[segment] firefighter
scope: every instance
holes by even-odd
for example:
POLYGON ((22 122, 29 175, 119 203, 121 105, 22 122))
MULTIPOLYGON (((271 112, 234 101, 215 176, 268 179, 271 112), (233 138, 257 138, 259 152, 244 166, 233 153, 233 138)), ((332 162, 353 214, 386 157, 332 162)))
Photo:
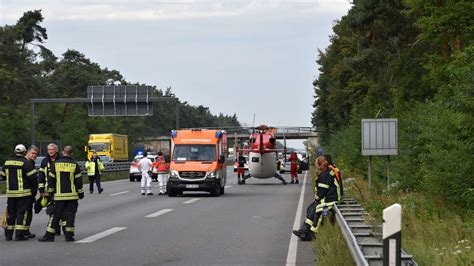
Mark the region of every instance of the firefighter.
MULTIPOLYGON (((34 146, 36 145, 31 145, 28 149, 26 153, 25 157, 35 168, 35 161, 37 158, 39 151, 38 147, 34 146)), ((32 208, 27 211, 29 211, 28 214, 27 226, 30 227, 31 225, 33 214, 33 210, 32 210, 34 202, 35 202, 35 197, 33 196, 31 197, 32 203, 32 208)), ((25 235, 27 235, 29 239, 34 238, 35 238, 36 235, 31 233, 28 229, 25 235)))
POLYGON ((247 163, 245 157, 241 154, 239 154, 239 156, 237 160, 236 159, 238 166, 237 164, 237 169, 238 183, 239 185, 244 184, 245 184, 244 176, 245 172, 245 164, 247 163))
MULTIPOLYGON (((48 198, 48 201, 53 199, 48 194, 48 185, 49 173, 51 172, 51 168, 55 161, 62 158, 59 152, 58 146, 54 143, 50 143, 47 147, 47 155, 42 161, 39 169, 38 178, 38 188, 40 195, 40 197, 44 197, 48 198)), ((65 233, 64 228, 66 222, 64 218, 61 222, 61 226, 63 227, 63 233, 65 233)), ((48 205, 52 207, 55 203, 50 201, 48 205)), ((56 231, 56 235, 60 235, 61 230, 56 231)), ((49 210, 47 213, 48 214, 49 210)))
POLYGON ((287 159, 291 162, 290 166, 291 174, 291 184, 295 183, 297 184, 299 183, 298 178, 297 169, 298 171, 298 158, 296 152, 292 152, 289 158, 287 159))
POLYGON ((74 241, 74 237, 75 227, 74 228, 75 217, 78 207, 78 200, 84 197, 82 178, 80 167, 72 158, 73 150, 71 146, 66 146, 63 150, 63 157, 55 161, 51 168, 48 180, 48 187, 49 197, 53 197, 55 204, 53 213, 50 217, 46 233, 43 237, 38 240, 41 242, 53 242, 55 234, 59 229, 59 224, 60 220, 63 216, 66 218, 65 235, 65 241, 70 242, 74 241))
POLYGON ((15 241, 21 241, 27 240, 30 238, 27 234, 29 227, 28 221, 32 221, 30 219, 33 201, 32 202, 32 197, 34 198, 37 192, 37 172, 33 164, 25 158, 26 148, 24 145, 20 144, 15 147, 15 155, 6 161, 2 171, 0 174, 6 178, 7 212, 8 212, 7 225, 5 229, 5 237, 7 241, 11 241, 15 231, 15 241))
POLYGON ((303 241, 310 241, 315 238, 315 234, 318 230, 323 218, 323 215, 327 215, 328 211, 330 211, 338 200, 338 196, 339 184, 336 178, 336 173, 329 168, 329 164, 324 156, 318 156, 315 162, 318 172, 318 179, 316 183, 316 187, 315 200, 308 206, 307 213, 307 218, 305 222, 299 230, 293 230, 293 234, 299 237, 303 241))
POLYGON ((98 156, 96 152, 93 152, 92 157, 85 164, 85 168, 87 169, 87 173, 89 180, 89 190, 92 195, 93 191, 93 187, 94 181, 95 181, 97 188, 99 194, 103 192, 103 187, 102 189, 100 181, 101 177, 101 174, 105 168, 103 164, 98 156))
POLYGON ((141 181, 141 194, 145 196, 145 188, 146 190, 146 195, 154 195, 151 191, 151 180, 150 173, 152 170, 153 164, 149 158, 147 158, 147 152, 143 152, 143 157, 138 163, 138 168, 141 172, 142 176, 141 181))
POLYGON ((326 159, 328 163, 328 167, 335 173, 337 181, 338 181, 339 185, 338 197, 338 201, 340 201, 342 200, 343 192, 343 187, 342 176, 340 171, 333 162, 332 159, 332 158, 329 154, 325 154, 324 156, 326 159))
POLYGON ((157 170, 159 186, 159 195, 165 195, 167 192, 166 188, 167 184, 168 176, 168 164, 166 161, 165 157, 161 151, 158 151, 158 156, 153 164, 154 166, 157 170))

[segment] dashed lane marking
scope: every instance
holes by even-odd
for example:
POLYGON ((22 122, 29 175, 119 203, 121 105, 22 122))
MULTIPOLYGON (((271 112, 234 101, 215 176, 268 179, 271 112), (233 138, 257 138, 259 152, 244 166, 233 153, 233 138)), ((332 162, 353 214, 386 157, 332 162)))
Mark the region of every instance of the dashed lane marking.
POLYGON ((147 218, 153 218, 164 214, 170 212, 174 210, 172 209, 165 209, 161 210, 157 212, 150 214, 144 217, 147 218))
POLYGON ((228 185, 224 187, 227 189, 229 188, 232 187, 232 185, 228 185))
POLYGON ((192 199, 191 199, 187 201, 183 202, 183 204, 188 204, 193 203, 202 199, 198 198, 194 198, 192 199))
POLYGON ((130 191, 121 191, 123 192, 119 192, 110 194, 110 196, 114 196, 127 193, 130 191))
POLYGON ((114 227, 112 228, 97 234, 91 236, 78 241, 75 242, 77 243, 91 243, 98 240, 113 234, 123 230, 127 228, 128 227, 114 227))

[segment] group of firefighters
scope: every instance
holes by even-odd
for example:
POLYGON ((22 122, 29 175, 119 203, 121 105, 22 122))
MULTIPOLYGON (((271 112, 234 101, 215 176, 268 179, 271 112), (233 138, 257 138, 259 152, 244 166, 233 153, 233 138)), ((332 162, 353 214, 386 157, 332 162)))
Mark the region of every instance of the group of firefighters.
POLYGON ((43 159, 39 171, 35 167, 35 160, 38 155, 38 147, 32 146, 27 150, 24 145, 20 144, 15 147, 14 155, 6 161, 0 173, 6 180, 7 210, 5 230, 5 237, 7 241, 11 241, 15 233, 15 241, 24 241, 36 236, 29 231, 32 219, 33 205, 35 205, 35 212, 39 213, 47 205, 46 213, 50 216, 45 235, 38 240, 41 242, 53 242, 55 236, 61 233, 60 228, 62 224, 66 242, 74 241, 74 225, 78 204, 78 200, 83 198, 84 194, 80 166, 72 159, 73 151, 71 146, 65 146, 61 156, 55 144, 48 144, 48 156, 43 159), (39 191, 39 197, 36 201, 36 195, 39 191))
MULTIPOLYGON (((74 224, 78 206, 78 200, 83 198, 84 194, 81 170, 77 162, 72 159, 73 151, 71 146, 65 146, 61 156, 56 144, 52 143, 47 146, 48 155, 41 161, 40 168, 36 170, 35 163, 40 149, 33 145, 27 149, 22 143, 15 146, 14 155, 5 162, 0 174, 6 181, 7 210, 4 216, 6 220, 2 225, 5 229, 5 237, 7 241, 13 240, 13 236, 16 241, 23 241, 36 237, 29 230, 32 221, 33 209, 37 214, 45 207, 49 220, 46 231, 43 237, 39 238, 39 242, 53 242, 56 235, 64 234, 66 242, 75 241, 74 236, 75 229, 74 224), (35 198, 39 191, 39 198, 35 198)), ((160 184, 160 194, 166 194, 167 170, 168 165, 160 151, 154 164, 147 158, 145 153, 143 158, 139 163, 143 175, 141 189, 142 195, 145 195, 145 186, 148 195, 152 195, 150 172, 155 166, 158 170, 158 180, 160 184)), ((89 190, 92 195, 94 191, 94 182, 100 195, 103 191, 100 181, 101 174, 105 168, 95 152, 85 165, 89 179, 89 190)))

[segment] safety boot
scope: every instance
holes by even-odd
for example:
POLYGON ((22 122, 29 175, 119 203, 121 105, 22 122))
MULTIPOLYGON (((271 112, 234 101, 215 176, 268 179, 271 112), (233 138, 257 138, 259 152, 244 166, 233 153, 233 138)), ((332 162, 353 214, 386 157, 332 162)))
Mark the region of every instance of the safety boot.
POLYGON ((66 232, 65 237, 65 241, 68 242, 74 242, 75 240, 73 236, 74 236, 73 232, 66 232))
POLYGON ((311 241, 315 239, 315 236, 314 232, 310 231, 310 233, 309 231, 305 237, 301 237, 301 239, 300 237, 301 241, 311 241))
POLYGON ((306 239, 308 239, 311 237, 310 234, 310 225, 306 223, 304 223, 299 230, 294 230, 292 231, 294 235, 298 236, 302 241, 311 241, 306 239))
POLYGON ((14 232, 13 230, 9 230, 5 229, 4 232, 5 230, 5 237, 6 241, 11 241, 13 237, 13 232, 14 232))
POLYGON ((34 234, 32 234, 28 229, 25 235, 30 239, 34 238, 37 236, 34 234))
POLYGON ((26 236, 26 231, 18 230, 17 230, 15 234, 15 241, 25 241, 29 239, 27 235, 26 236))
POLYGON ((299 180, 297 179, 295 182, 295 184, 299 184, 299 180))
POLYGON ((46 234, 42 237, 37 240, 40 242, 54 242, 54 234, 50 233, 51 232, 46 232, 46 234))

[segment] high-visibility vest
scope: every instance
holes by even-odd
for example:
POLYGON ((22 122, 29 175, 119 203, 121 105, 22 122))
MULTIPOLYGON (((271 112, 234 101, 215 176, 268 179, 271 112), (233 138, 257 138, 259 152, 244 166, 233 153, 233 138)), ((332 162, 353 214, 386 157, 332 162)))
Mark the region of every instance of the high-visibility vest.
MULTIPOLYGON (((88 176, 95 176, 96 162, 94 161, 87 161, 85 165, 85 167, 87 171, 88 176)), ((98 160, 97 160, 99 172, 99 174, 102 173, 102 172, 105 168, 102 162, 98 160)))

